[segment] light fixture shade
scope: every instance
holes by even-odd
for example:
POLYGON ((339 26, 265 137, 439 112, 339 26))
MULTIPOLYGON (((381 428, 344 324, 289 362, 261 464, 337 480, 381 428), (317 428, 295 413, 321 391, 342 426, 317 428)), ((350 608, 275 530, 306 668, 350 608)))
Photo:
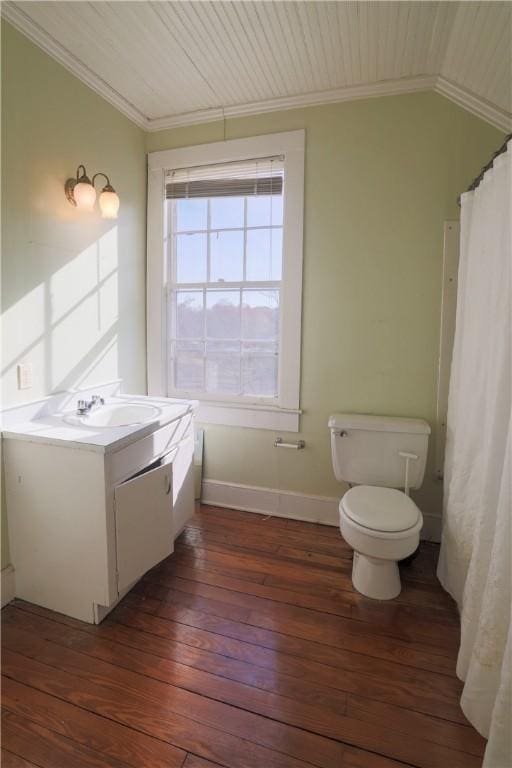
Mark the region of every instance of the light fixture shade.
POLYGON ((93 185, 89 182, 80 181, 74 185, 73 191, 73 195, 77 208, 81 210, 89 211, 93 210, 96 198, 96 191, 93 185))
POLYGON ((114 190, 105 188, 101 193, 99 197, 99 205, 102 217, 108 219, 115 219, 117 218, 120 202, 118 195, 114 190))

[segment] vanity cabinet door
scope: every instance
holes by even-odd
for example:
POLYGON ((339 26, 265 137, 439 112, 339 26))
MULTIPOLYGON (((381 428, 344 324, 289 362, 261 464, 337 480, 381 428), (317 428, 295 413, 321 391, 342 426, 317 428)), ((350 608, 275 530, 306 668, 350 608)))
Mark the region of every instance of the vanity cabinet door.
POLYGON ((152 567, 172 553, 174 546, 174 533, 172 503, 172 455, 168 461, 164 460, 163 464, 120 485, 115 488, 115 514, 118 584, 118 592, 122 593, 152 567))

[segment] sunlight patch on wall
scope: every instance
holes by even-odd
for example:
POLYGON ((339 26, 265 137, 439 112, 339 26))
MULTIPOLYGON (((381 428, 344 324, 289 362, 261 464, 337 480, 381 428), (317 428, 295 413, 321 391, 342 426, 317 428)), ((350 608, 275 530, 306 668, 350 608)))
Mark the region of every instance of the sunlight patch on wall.
POLYGON ((50 279, 51 310, 52 319, 50 349, 51 385, 52 390, 67 388, 86 383, 90 376, 95 382, 114 377, 117 366, 118 276, 118 236, 117 227, 113 227, 54 274, 50 279))
POLYGON ((2 374, 9 370, 19 362, 29 353, 32 359, 38 354, 37 348, 41 345, 43 338, 43 329, 45 325, 45 288, 44 283, 40 283, 26 294, 18 301, 3 312, 2 317, 3 334, 2 345, 2 374))

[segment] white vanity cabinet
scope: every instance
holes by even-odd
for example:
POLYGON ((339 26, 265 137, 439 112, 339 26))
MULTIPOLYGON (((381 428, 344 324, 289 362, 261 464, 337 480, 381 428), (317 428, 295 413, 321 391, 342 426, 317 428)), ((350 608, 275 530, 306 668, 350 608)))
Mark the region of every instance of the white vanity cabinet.
POLYGON ((121 448, 111 450, 65 442, 49 444, 19 437, 4 440, 4 454, 9 536, 16 581, 16 596, 42 606, 91 623, 98 623, 141 576, 173 551, 174 540, 194 510, 193 456, 193 407, 172 421, 128 442, 123 441, 121 448))

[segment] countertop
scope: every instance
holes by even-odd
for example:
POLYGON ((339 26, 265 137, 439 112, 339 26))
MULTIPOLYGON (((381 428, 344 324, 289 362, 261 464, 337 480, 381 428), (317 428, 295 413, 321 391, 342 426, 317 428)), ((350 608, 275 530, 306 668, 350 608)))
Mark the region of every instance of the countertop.
POLYGON ((198 407, 197 401, 190 401, 130 395, 116 395, 118 396, 105 398, 105 405, 138 403, 153 406, 160 410, 156 418, 142 424, 112 427, 95 427, 84 424, 69 424, 62 418, 73 416, 74 410, 35 416, 28 420, 8 424, 2 431, 3 438, 27 441, 104 453, 113 452, 153 432, 159 428, 193 413, 198 407))

